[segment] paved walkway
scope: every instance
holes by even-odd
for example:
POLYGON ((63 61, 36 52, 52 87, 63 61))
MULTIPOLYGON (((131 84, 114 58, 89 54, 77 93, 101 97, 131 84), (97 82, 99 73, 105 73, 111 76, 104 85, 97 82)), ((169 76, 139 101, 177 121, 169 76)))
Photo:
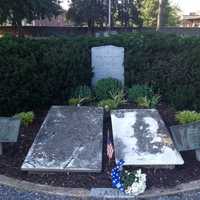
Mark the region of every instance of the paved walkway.
POLYGON ((65 196, 59 197, 61 196, 56 196, 41 194, 42 193, 29 192, 16 190, 16 189, 5 186, 0 186, 0 200, 73 200, 73 198, 70 198, 70 199, 65 196))
MULTIPOLYGON (((16 190, 16 189, 5 186, 0 186, 0 200, 74 200, 78 198, 71 198, 64 196, 59 196, 47 195, 40 193, 29 192, 16 190)), ((178 195, 163 197, 155 198, 151 198, 147 200, 200 200, 200 191, 194 191, 196 192, 183 193, 178 195)), ((87 200, 97 200, 94 198, 85 198, 87 200)), ((146 200, 144 199, 138 198, 138 199, 142 200, 146 200)), ((106 199, 102 197, 101 200, 106 199)), ((79 199, 83 199, 84 200, 84 198, 79 198, 79 199)), ((124 200, 124 198, 122 199, 124 200)))

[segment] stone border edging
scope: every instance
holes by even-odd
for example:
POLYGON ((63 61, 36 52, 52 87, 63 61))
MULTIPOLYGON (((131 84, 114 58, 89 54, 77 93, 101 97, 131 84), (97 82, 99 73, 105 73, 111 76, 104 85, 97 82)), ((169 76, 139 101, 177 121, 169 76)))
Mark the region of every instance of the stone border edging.
MULTIPOLYGON (((85 198, 92 197, 89 189, 79 188, 71 188, 57 187, 46 185, 37 184, 12 178, 2 175, 0 175, 0 185, 2 185, 12 187, 23 191, 27 191, 41 193, 49 195, 54 195, 63 196, 74 197, 81 198, 79 197, 85 198)), ((196 180, 198 181, 192 181, 188 183, 184 183, 177 186, 173 188, 167 189, 162 188, 162 189, 155 188, 147 191, 143 194, 137 197, 139 199, 146 199, 156 197, 166 196, 175 195, 180 193, 191 192, 191 191, 200 190, 200 180, 196 180)), ((108 195, 103 197, 110 198, 115 198, 115 196, 112 196, 108 195)), ((127 198, 129 196, 124 195, 124 198, 126 197, 127 198)), ((120 198, 123 198, 123 196, 120 195, 120 198)))
POLYGON ((26 181, 23 181, 5 176, 4 175, 0 175, 0 185, 4 185, 6 186, 15 188, 21 190, 29 191, 34 192, 43 193, 51 195, 65 196, 76 197, 82 197, 89 196, 90 192, 91 191, 86 189, 80 188, 71 188, 57 187, 53 187, 53 186, 37 184, 26 181))

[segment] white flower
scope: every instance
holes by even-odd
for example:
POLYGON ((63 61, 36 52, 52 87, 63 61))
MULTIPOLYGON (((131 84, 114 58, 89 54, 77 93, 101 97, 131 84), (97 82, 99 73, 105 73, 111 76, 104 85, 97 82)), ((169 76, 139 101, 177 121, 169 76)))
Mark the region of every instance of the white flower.
POLYGON ((135 177, 136 176, 138 180, 138 182, 133 182, 132 185, 127 187, 125 191, 125 193, 131 195, 136 196, 144 192, 146 188, 146 174, 142 174, 142 171, 141 170, 137 170, 136 173, 135 177))

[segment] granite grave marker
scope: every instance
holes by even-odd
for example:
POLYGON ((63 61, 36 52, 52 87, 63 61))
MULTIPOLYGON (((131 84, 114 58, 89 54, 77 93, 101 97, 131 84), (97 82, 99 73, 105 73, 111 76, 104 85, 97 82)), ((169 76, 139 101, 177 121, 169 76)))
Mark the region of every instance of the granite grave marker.
POLYGON ((34 142, 21 168, 22 170, 29 171, 43 171, 47 172, 56 171, 95 172, 100 172, 102 168, 102 157, 103 135, 103 109, 99 108, 91 107, 84 107, 62 106, 53 106, 48 113, 46 118, 39 132, 36 137, 34 142))
POLYGON ((178 125, 170 127, 175 144, 178 150, 178 151, 182 151, 195 150, 196 158, 199 162, 200 160, 200 122, 195 122, 191 123, 183 125, 178 125))
POLYGON ((179 151, 183 151, 200 149, 200 122, 193 122, 195 123, 191 123, 183 125, 178 125, 170 127, 175 144, 178 150, 179 151))
POLYGON ((0 155, 4 152, 2 152, 3 150, 2 143, 13 143, 17 142, 18 137, 19 133, 20 125, 20 120, 16 118, 8 117, 0 117, 0 155))
POLYGON ((111 114, 112 125, 115 150, 115 156, 117 160, 123 159, 125 161, 125 165, 148 166, 167 166, 182 165, 184 162, 181 156, 174 146, 172 139, 171 139, 167 129, 157 110, 153 109, 132 109, 128 110, 124 109, 125 110, 120 110, 112 111, 111 114))
POLYGON ((118 47, 110 45, 106 46, 94 47, 92 49, 92 64, 94 75, 92 82, 93 86, 99 80, 105 78, 109 78, 109 77, 117 79, 124 83, 124 48, 122 47, 118 47))

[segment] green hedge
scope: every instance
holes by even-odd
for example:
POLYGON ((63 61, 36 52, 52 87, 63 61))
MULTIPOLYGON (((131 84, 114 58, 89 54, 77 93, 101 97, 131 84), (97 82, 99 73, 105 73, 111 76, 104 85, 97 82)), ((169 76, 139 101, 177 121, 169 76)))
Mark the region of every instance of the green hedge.
POLYGON ((115 36, 107 38, 94 38, 86 37, 62 39, 51 38, 47 40, 41 40, 19 39, 6 38, 0 39, 0 113, 4 113, 19 112, 53 104, 63 103, 69 94, 77 85, 90 84, 92 76, 92 71, 90 57, 90 47, 109 44, 119 46, 125 47, 125 78, 126 86, 129 87, 133 84, 149 84, 158 92, 163 96, 163 100, 173 105, 179 109, 195 109, 200 110, 200 38, 183 38, 178 36, 155 33, 148 33, 144 34, 138 33, 132 33, 115 36))
POLYGON ((67 100, 67 97, 73 88, 80 84, 90 84, 92 75, 92 71, 90 62, 88 58, 90 55, 89 49, 82 43, 78 41, 56 39, 42 40, 14 39, 9 38, 0 39, 0 114, 7 114, 24 111, 24 110, 37 109, 53 104, 57 104, 62 103, 67 100))
POLYGON ((125 78, 126 86, 129 87, 134 84, 146 84, 152 86, 155 90, 157 92, 161 94, 163 98, 162 100, 178 109, 193 109, 200 110, 200 41, 200 37, 183 37, 160 33, 132 33, 105 39, 97 42, 103 44, 113 44, 119 46, 123 46, 125 49, 125 78))

